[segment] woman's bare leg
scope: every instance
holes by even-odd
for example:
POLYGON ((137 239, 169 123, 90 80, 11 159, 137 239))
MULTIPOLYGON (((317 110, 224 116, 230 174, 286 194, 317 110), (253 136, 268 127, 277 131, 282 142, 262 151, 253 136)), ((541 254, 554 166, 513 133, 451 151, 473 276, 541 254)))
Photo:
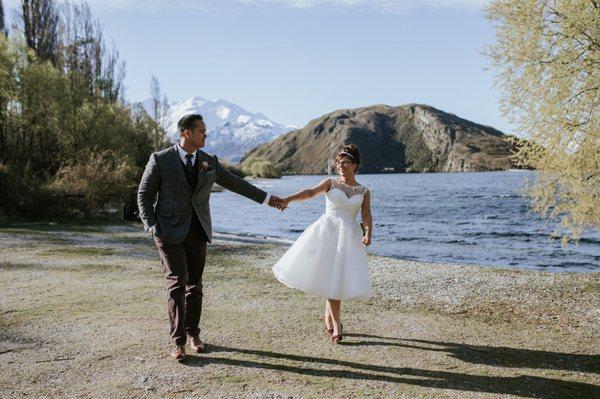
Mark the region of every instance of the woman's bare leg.
POLYGON ((326 300, 325 305, 325 315, 324 319, 326 326, 327 330, 331 330, 334 328, 333 325, 333 321, 331 317, 331 311, 330 309, 328 300, 326 300))
POLYGON ((340 315, 341 311, 341 300, 327 299, 328 302, 330 314, 333 324, 333 328, 334 330, 333 335, 341 335, 341 319, 340 315))

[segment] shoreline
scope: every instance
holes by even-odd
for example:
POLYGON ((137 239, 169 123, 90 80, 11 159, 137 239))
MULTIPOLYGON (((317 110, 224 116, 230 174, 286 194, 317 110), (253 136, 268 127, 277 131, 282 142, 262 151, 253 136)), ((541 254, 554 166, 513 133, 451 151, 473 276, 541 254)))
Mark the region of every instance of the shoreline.
MULTIPOLYGON (((555 268, 549 270, 540 268, 535 269, 508 265, 488 265, 477 263, 469 263, 417 260, 393 256, 394 255, 383 255, 372 253, 368 253, 369 258, 388 258, 392 260, 444 267, 469 267, 498 270, 530 272, 537 273, 564 274, 600 274, 600 270, 559 270, 555 268)), ((48 229, 61 229, 61 227, 68 229, 74 226, 107 226, 114 229, 119 227, 130 228, 132 232, 136 230, 143 233, 143 226, 138 222, 124 222, 120 220, 99 220, 97 221, 79 221, 71 223, 65 222, 18 222, 0 226, 0 229, 33 229, 37 228, 48 229)), ((290 247, 295 241, 280 238, 265 236, 246 235, 217 231, 213 231, 213 241, 219 241, 237 243, 273 245, 281 247, 290 247)))
MULTIPOLYGON (((456 267, 465 266, 505 270, 512 270, 528 272, 557 273, 573 273, 577 274, 600 273, 600 270, 562 270, 555 268, 548 269, 540 268, 528 268, 516 266, 504 265, 488 265, 477 263, 459 263, 436 261, 428 261, 404 258, 391 255, 384 255, 372 253, 368 253, 369 258, 376 257, 387 258, 402 261, 420 263, 431 265, 438 265, 442 267, 456 267)), ((295 241, 265 236, 242 235, 215 231, 213 234, 213 241, 220 240, 226 242, 240 242, 254 244, 276 245, 286 247, 291 246, 295 241)))
POLYGON ((261 237, 249 235, 243 235, 214 231, 213 234, 213 241, 219 240, 229 242, 239 242, 259 244, 268 244, 276 245, 285 246, 289 247, 295 241, 263 236, 261 237))

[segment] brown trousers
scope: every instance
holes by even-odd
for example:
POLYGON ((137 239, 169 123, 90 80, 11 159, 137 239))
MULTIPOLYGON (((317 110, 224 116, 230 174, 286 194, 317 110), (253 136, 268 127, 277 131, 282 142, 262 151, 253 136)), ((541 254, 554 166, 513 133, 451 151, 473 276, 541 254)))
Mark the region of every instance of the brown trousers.
POLYGON ((166 286, 168 294, 168 310, 171 328, 170 335, 174 345, 186 345, 186 335, 195 336, 199 334, 200 330, 199 325, 202 307, 202 276, 205 264, 207 244, 206 235, 202 232, 191 230, 185 240, 179 244, 173 244, 155 236, 155 243, 158 249, 166 279, 166 286))

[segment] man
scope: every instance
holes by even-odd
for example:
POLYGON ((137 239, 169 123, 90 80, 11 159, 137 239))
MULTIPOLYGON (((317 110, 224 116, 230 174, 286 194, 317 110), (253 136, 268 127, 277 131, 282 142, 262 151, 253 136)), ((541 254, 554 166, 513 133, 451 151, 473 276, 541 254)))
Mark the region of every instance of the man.
POLYGON ((170 356, 180 362, 185 356, 186 335, 189 339, 192 350, 199 353, 204 350, 204 343, 199 336, 199 324, 202 306, 202 276, 206 258, 207 242, 211 242, 212 230, 209 202, 211 188, 215 182, 227 189, 260 203, 265 203, 283 211, 286 206, 278 197, 270 195, 231 173, 220 164, 216 156, 207 154, 199 149, 205 146, 206 128, 201 115, 191 114, 179 119, 180 142, 174 146, 151 155, 141 180, 138 192, 138 205, 145 230, 155 239, 165 274, 168 297, 168 310, 171 327, 171 338, 175 346, 170 356))

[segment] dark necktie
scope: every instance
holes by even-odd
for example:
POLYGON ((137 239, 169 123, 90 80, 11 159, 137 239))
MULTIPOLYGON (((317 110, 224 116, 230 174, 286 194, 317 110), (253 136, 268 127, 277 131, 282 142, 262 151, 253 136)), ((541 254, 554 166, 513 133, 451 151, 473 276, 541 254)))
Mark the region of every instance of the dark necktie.
POLYGON ((188 172, 191 172, 193 168, 192 160, 193 156, 193 154, 186 154, 185 156, 187 161, 186 164, 186 168, 188 172))

